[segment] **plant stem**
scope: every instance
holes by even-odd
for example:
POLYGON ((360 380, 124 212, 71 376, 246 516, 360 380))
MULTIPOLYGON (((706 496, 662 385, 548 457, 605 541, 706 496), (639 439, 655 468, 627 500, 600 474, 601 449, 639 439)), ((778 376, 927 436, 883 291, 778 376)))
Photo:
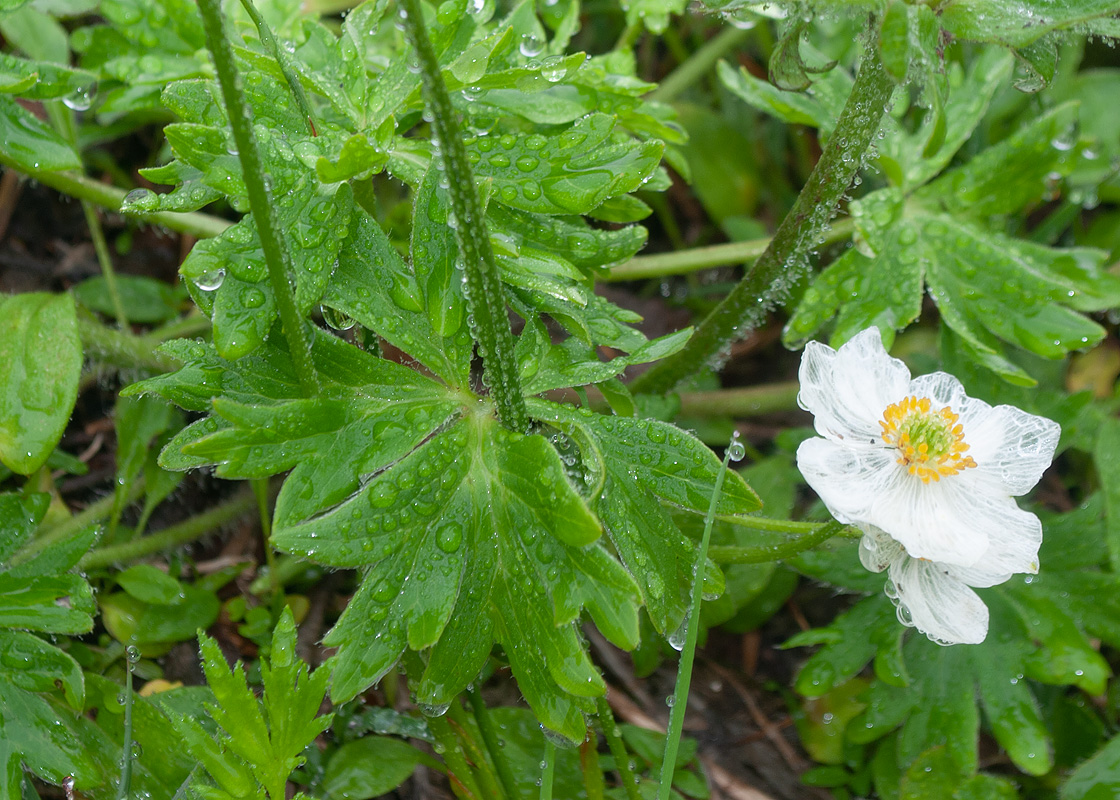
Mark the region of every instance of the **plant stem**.
MULTIPOLYGON (((85 199, 81 199, 81 204, 97 257, 119 327, 123 330, 129 329, 127 316, 120 294, 115 272, 101 223, 93 203, 85 199)), ((48 115, 55 127, 76 153, 80 152, 75 114, 60 101, 53 101, 46 104, 48 115)))
MULTIPOLYGON (((499 777, 494 768, 489 743, 484 739, 481 745, 472 735, 463 706, 456 700, 450 706, 446 714, 452 729, 457 734, 466 754, 473 764, 474 772, 483 796, 488 800, 509 800, 499 777)), ((481 733, 482 724, 472 709, 472 715, 481 733)), ((497 748, 497 736, 493 746, 497 748)))
POLYGON ((86 357, 118 367, 130 369, 140 368, 160 372, 172 372, 183 366, 178 360, 154 349, 152 341, 145 337, 138 337, 124 332, 113 330, 87 317, 80 316, 78 320, 78 331, 86 357))
MULTIPOLYGON (((17 553, 13 556, 9 563, 13 566, 26 562, 39 553, 57 543, 72 537, 81 531, 107 518, 111 513, 115 499, 114 495, 109 495, 85 507, 84 510, 51 528, 43 529, 17 553)), ((134 502, 143 492, 143 485, 137 482, 129 489, 128 502, 134 502)))
POLYGON ((123 726, 123 750, 121 766, 121 775, 118 789, 117 800, 129 800, 130 796, 133 759, 133 671, 140 657, 137 647, 129 645, 125 650, 126 681, 125 690, 125 702, 123 726))
POLYGON ((315 396, 319 391, 318 378, 311 361, 311 339, 305 321, 297 308, 290 278, 293 272, 289 253, 281 236, 270 196, 265 181, 265 171, 251 127, 250 110, 245 101, 231 45, 225 34, 220 0, 199 0, 208 47, 212 55, 235 142, 250 206, 259 234, 272 288, 293 363, 305 396, 315 396))
POLYGON ((799 383, 795 381, 758 386, 715 391, 683 393, 679 395, 681 403, 680 413, 684 416, 753 416, 780 411, 796 410, 799 383))
POLYGON ((499 419, 506 428, 521 434, 528 429, 528 418, 514 354, 514 344, 503 290, 491 247, 485 219, 461 136, 458 119, 443 81, 438 61, 424 25, 419 0, 401 0, 400 11, 406 32, 417 55, 425 100, 431 113, 434 134, 441 151, 449 186, 449 196, 456 223, 454 227, 464 271, 463 291, 469 318, 474 320, 472 333, 483 361, 484 375, 495 402, 499 419))
POLYGON ((628 800, 641 800, 636 778, 631 767, 631 757, 626 748, 621 731, 618 727, 609 704, 605 696, 601 696, 596 699, 596 712, 610 751, 613 757, 620 780, 628 800))
POLYGON ((251 0, 240 0, 242 6, 256 25, 261 42, 277 62, 286 81, 290 91, 304 115, 312 135, 317 135, 316 126, 314 120, 314 113, 292 65, 290 56, 284 48, 280 47, 265 20, 261 15, 251 0))
POLYGON ((685 347, 637 378, 631 385, 632 391, 661 394, 669 391, 684 379, 707 367, 716 368, 722 365, 731 344, 758 325, 770 308, 785 298, 788 288, 807 270, 809 250, 815 245, 843 194, 847 190, 876 131, 895 85, 881 65, 874 43, 866 48, 860 70, 834 131, 806 184, 765 251, 740 282, 701 323, 685 347))
MULTIPOLYGON (((734 265, 754 260, 764 253, 773 240, 771 236, 759 239, 719 244, 679 251, 639 256, 611 269, 609 273, 599 280, 613 282, 680 275, 715 267, 734 265)), ((832 243, 849 238, 855 228, 852 220, 847 218, 833 223, 825 237, 825 243, 832 243)))
POLYGON ((468 800, 483 800, 484 796, 481 792, 464 754, 461 742, 454 732, 447 717, 441 716, 427 718, 428 725, 440 748, 438 752, 445 762, 452 787, 457 795, 468 800))
POLYGON ((219 527, 255 509, 256 499, 251 491, 243 492, 205 512, 145 537, 116 545, 95 549, 81 559, 78 566, 83 569, 99 569, 113 564, 131 561, 185 544, 198 539, 219 527))
POLYGON ((658 87, 647 95, 646 99, 662 102, 670 102, 699 80, 713 68, 717 61, 747 38, 752 32, 748 29, 741 29, 729 25, 701 47, 667 76, 658 87))
POLYGON ((494 765, 498 780, 502 791, 507 798, 517 798, 516 788, 517 782, 510 769, 508 761, 503 755, 498 733, 495 728, 481 695, 476 689, 467 689, 467 695, 475 720, 480 731, 489 759, 494 765))
POLYGON ((669 800, 675 769, 676 760, 689 692, 692 668, 698 639, 700 608, 702 602, 703 568, 707 556, 716 510, 732 453, 732 448, 728 447, 714 486, 701 541, 693 568, 690 607, 686 625, 686 636, 679 663, 678 672, 660 776, 658 795, 659 800, 669 800))
POLYGON ((551 739, 546 738, 543 760, 544 767, 542 771, 540 794, 540 800, 552 800, 552 794, 555 765, 556 748, 551 739))
POLYGON ((604 800, 605 794, 605 783, 598 750, 598 739, 593 728, 588 727, 585 741, 579 747, 580 764, 583 780, 583 784, 588 800, 604 800))
POLYGON ((755 564, 776 561, 792 557, 833 537, 844 533, 847 526, 836 521, 816 526, 814 530, 780 545, 759 548, 732 546, 711 546, 707 555, 717 564, 755 564))
MULTIPOLYGON (((19 169, 0 152, 0 164, 28 176, 38 182, 70 196, 91 202, 118 213, 127 191, 72 172, 30 171, 19 169)), ((215 237, 232 224, 227 220, 197 212, 157 212, 142 216, 145 222, 161 225, 171 230, 201 238, 215 237)))

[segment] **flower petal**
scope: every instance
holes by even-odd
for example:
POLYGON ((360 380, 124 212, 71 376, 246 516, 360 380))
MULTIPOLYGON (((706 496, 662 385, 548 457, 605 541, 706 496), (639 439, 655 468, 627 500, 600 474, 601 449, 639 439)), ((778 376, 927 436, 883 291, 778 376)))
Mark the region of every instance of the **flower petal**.
POLYGON ((887 406, 903 398, 910 381, 909 371, 901 361, 891 358, 884 349, 878 329, 873 327, 860 332, 837 351, 818 342, 810 342, 806 345, 799 372, 800 388, 798 399, 800 406, 814 414, 816 430, 823 436, 863 445, 880 444, 882 430, 878 424, 887 406))
POLYGON ((859 544, 859 555, 861 562, 866 569, 876 573, 884 571, 892 562, 901 555, 905 555, 905 551, 901 545, 880 529, 869 525, 859 525, 864 534, 859 544))
POLYGON ((1033 489, 1052 460, 1062 430, 1058 424, 1044 417, 1030 414, 1012 406, 1002 405, 994 408, 987 414, 965 427, 965 438, 971 447, 969 453, 977 463, 976 472, 994 482, 1006 493, 1013 496, 1022 495, 1033 489))
POLYGON ((986 492, 976 496, 960 490, 960 482, 947 479, 927 485, 896 462, 894 450, 887 448, 854 448, 833 440, 814 438, 802 442, 797 451, 797 465, 806 481, 817 493, 835 518, 843 523, 874 525, 902 545, 911 556, 964 566, 974 565, 989 549, 989 531, 1017 509, 1008 497, 1003 504, 986 492))
POLYGON ((1060 426, 1047 418, 1031 414, 1009 405, 993 407, 981 400, 967 396, 958 379, 946 373, 940 372, 916 377, 910 384, 910 392, 920 397, 928 397, 941 407, 948 406, 960 416, 965 441, 970 447, 968 453, 977 463, 976 474, 985 474, 998 483, 1003 491, 1013 496, 1025 494, 1035 485, 1051 462, 1060 436, 1060 426))
POLYGON ((898 605, 900 622, 912 625, 936 642, 943 644, 967 643, 978 644, 986 638, 989 618, 988 609, 980 598, 961 581, 953 577, 942 565, 903 556, 891 563, 889 575, 894 590, 892 595, 898 605))
POLYGON ((802 442, 797 451, 797 466, 808 484, 815 490, 831 513, 838 521, 849 524, 867 521, 875 506, 881 502, 881 498, 891 492, 896 473, 899 469, 893 457, 893 451, 883 448, 854 448, 831 439, 813 438, 802 442))

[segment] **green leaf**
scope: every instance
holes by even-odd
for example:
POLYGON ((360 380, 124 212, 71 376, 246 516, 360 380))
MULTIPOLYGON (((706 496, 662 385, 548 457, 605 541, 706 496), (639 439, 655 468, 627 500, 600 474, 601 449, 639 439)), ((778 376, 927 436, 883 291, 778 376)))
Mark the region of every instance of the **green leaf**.
POLYGON ((10 557, 27 541, 45 514, 50 502, 50 494, 36 492, 25 495, 10 493, 0 494, 0 567, 5 566, 10 557))
POLYGON ((116 576, 117 583, 132 597, 145 603, 157 605, 179 605, 187 599, 180 582, 166 573, 150 565, 141 564, 130 567, 116 576))
POLYGON ((75 709, 82 709, 85 689, 82 671, 72 657, 32 634, 14 631, 0 631, 0 679, 15 687, 34 692, 50 692, 60 688, 68 705, 75 709))
POLYGON ((1005 779, 983 774, 971 775, 954 763, 947 748, 938 746, 925 751, 906 771, 901 780, 899 795, 900 800, 1008 800, 1018 799, 1018 794, 1012 784, 1005 779))
POLYGON ((1063 3, 1053 3, 1046 0, 968 0, 943 9, 940 14, 942 27, 954 37, 976 41, 998 42, 1017 47, 1028 45, 1049 33, 1085 24, 1097 18, 1114 16, 1117 9, 1114 0, 1079 0, 1063 3))
MULTIPOLYGON (((685 616, 692 579, 693 545, 679 530, 665 505, 703 514, 707 511, 720 462, 703 443, 673 425, 656 421, 592 415, 589 411, 538 401, 529 404, 532 415, 572 437, 581 451, 588 488, 595 499, 594 508, 621 559, 640 584, 646 606, 656 629, 663 634, 675 633, 685 616)), ((757 497, 737 473, 728 473, 717 509, 719 515, 747 514, 761 507, 757 497)), ((706 568, 707 595, 722 592, 722 577, 710 563, 706 568)))
POLYGON ((973 221, 976 214, 1011 213, 1037 193, 1044 170, 1056 167, 1063 157, 1050 141, 1072 121, 1070 105, 1054 110, 1008 140, 917 191, 909 200, 899 189, 880 190, 852 204, 857 230, 856 245, 823 271, 805 293, 783 335, 788 345, 802 344, 832 316, 840 311, 831 340, 836 346, 867 327, 877 324, 887 337, 917 318, 926 284, 947 326, 960 336, 968 356, 1016 384, 1030 384, 1034 380, 1003 355, 999 339, 1047 358, 1057 358, 1100 341, 1104 332, 1098 324, 1076 312, 1109 308, 1120 300, 1120 281, 1102 269, 1104 254, 1086 249, 1057 250, 986 230, 973 221), (1015 178, 995 188, 995 174, 1013 174, 1015 178))
POLYGON ((435 706, 449 703, 481 670, 495 640, 503 644, 523 693, 545 725, 575 740, 583 736, 585 699, 602 693, 603 683, 584 652, 572 623, 584 606, 609 639, 630 648, 637 639, 637 590, 629 576, 596 541, 599 524, 569 483, 558 455, 541 436, 521 436, 504 431, 489 417, 475 413, 443 431, 372 480, 338 508, 310 522, 273 531, 277 547, 334 566, 370 566, 355 597, 325 641, 338 648, 331 693, 336 702, 351 697, 387 673, 405 648, 432 648, 425 675, 416 692, 421 702, 435 706))
POLYGON ((1120 735, 1113 738, 1089 759, 1078 766, 1069 776, 1065 783, 1061 786, 1060 793, 1061 800, 1105 800, 1120 790, 1120 735))
POLYGON ((184 361, 182 370, 135 385, 128 392, 153 391, 187 408, 212 409, 214 416, 191 425, 167 444, 160 462, 172 469, 214 464, 222 478, 259 478, 291 470, 277 500, 276 523, 294 524, 344 499, 356 489, 361 477, 382 469, 407 454, 453 416, 466 400, 414 371, 370 355, 324 332, 314 338, 312 357, 325 390, 315 399, 304 398, 289 365, 267 345, 253 357, 227 363, 206 346, 185 342, 168 348, 184 361))
POLYGON ((1094 456, 1107 509, 1107 520, 1106 539, 1111 564, 1115 567, 1120 564, 1120 420, 1110 418, 1105 420, 1097 435, 1094 456))
POLYGON ((29 474, 40 467, 60 440, 75 403, 82 362, 82 350, 77 331, 77 323, 73 299, 67 295, 32 293, 0 298, 0 409, 0 461, 15 472, 29 474))
MULTIPOLYGON (((235 359, 254 351, 266 338, 276 318, 275 302, 255 222, 249 217, 228 228, 218 236, 198 243, 179 269, 188 280, 188 288, 201 308, 211 314, 215 346, 223 357, 235 359)), ((295 300, 300 313, 307 314, 320 299, 325 291, 346 232, 353 204, 348 183, 327 192, 305 176, 298 176, 290 171, 272 173, 275 193, 287 195, 278 204, 278 223, 285 236, 294 269, 295 300)))
POLYGON ((55 171, 81 168, 81 163, 76 153, 59 135, 25 108, 8 97, 0 96, 0 162, 26 173, 55 171))
POLYGON ((89 739, 88 729, 93 723, 51 705, 43 696, 26 691, 7 681, 0 681, 0 717, 4 730, 3 741, 15 743, 24 766, 36 776, 60 786, 66 778, 73 778, 75 787, 82 792, 108 782, 106 763, 100 761, 89 739))
POLYGON ((335 752, 327 764, 323 780, 323 787, 331 796, 351 800, 369 800, 391 792, 411 776, 416 767, 423 759, 422 753, 404 741, 384 736, 368 736, 346 743, 335 752))
POLYGON ((421 290, 415 276, 400 257, 377 222, 359 210, 352 215, 350 233, 340 248, 338 266, 322 300, 323 304, 344 314, 373 331, 420 362, 453 386, 467 386, 473 342, 465 328, 445 340, 435 331, 421 301, 421 290))
POLYGON ((677 15, 684 12, 686 5, 685 0, 630 0, 622 6, 626 13, 627 24, 632 25, 642 23, 652 34, 662 34, 669 25, 671 15, 677 15))
MULTIPOLYGON (((161 281, 141 276, 119 275, 116 279, 117 289, 130 323, 149 324, 168 321, 178 316, 186 294, 180 287, 173 287, 161 281)), ((113 318, 116 312, 104 276, 95 276, 78 283, 72 290, 77 301, 89 309, 113 318)))
MULTIPOLYGON (((942 743, 959 768, 970 775, 975 769, 979 705, 990 731, 1020 770, 1038 776, 1053 768, 1052 746, 1032 682, 1077 686, 1092 695, 1105 691, 1110 668, 1086 634, 1112 641, 1120 633, 1115 622, 1116 577, 1096 571, 1104 557, 1102 505, 1096 496, 1081 509, 1062 515, 1047 515, 1040 559, 1043 574, 1014 580, 981 593, 991 613, 987 640, 974 646, 941 647, 920 636, 911 636, 898 657, 898 636, 904 629, 895 622, 893 608, 878 594, 860 602, 826 628, 798 635, 789 644, 824 644, 798 676, 797 690, 813 696, 854 675, 874 656, 876 677, 866 695, 869 710, 848 728, 848 739, 856 745, 874 741, 901 726, 897 753, 899 766, 906 769, 921 752, 942 743)), ((818 565, 812 574, 842 585, 854 584, 845 574, 855 558, 854 548, 848 547, 807 560, 818 565), (833 572, 821 566, 836 562, 833 572)), ((862 576, 856 575, 857 589, 868 590, 862 576)))
POLYGON ((660 142, 620 143, 612 137, 616 122, 612 116, 596 113, 581 119, 565 131, 552 136, 535 134, 522 138, 509 133, 501 136, 468 137, 465 141, 474 172, 479 177, 493 179, 493 200, 516 209, 546 214, 577 214, 590 212, 608 199, 635 191, 650 177, 660 162, 663 146, 660 142))
POLYGON ((908 192, 928 182, 944 169, 982 120, 997 90, 1004 85, 1010 74, 1013 58, 1000 48, 986 48, 964 69, 957 63, 946 64, 944 82, 946 93, 939 118, 944 123, 944 137, 939 146, 932 150, 934 121, 926 120, 914 133, 909 133, 889 115, 884 118, 884 138, 877 143, 878 159, 896 186, 908 192))
POLYGON ((92 630, 92 614, 95 608, 91 589, 84 579, 77 575, 15 577, 8 573, 0 573, 0 628, 15 628, 45 632, 75 634, 92 630))
MULTIPOLYGON (((208 628, 217 618, 220 606, 214 593, 196 585, 181 584, 173 604, 151 603, 140 600, 125 592, 99 595, 98 602, 106 629, 121 643, 141 645, 164 644, 190 640, 198 630, 208 628)), ((159 591, 147 585, 143 590, 152 597, 159 591)))
POLYGON ((0 92, 16 94, 26 99, 43 100, 62 98, 69 104, 86 102, 77 98, 83 95, 88 98, 91 88, 96 82, 96 75, 82 70, 76 70, 48 62, 27 60, 5 53, 0 53, 0 92))
POLYGON ((1048 175, 1054 172, 1065 175, 1072 166, 1069 151, 1073 144, 1067 142, 1077 118, 1077 103, 1065 103, 1049 111, 999 143, 983 151, 965 164, 942 175, 937 180, 918 190, 914 196, 919 203, 935 205, 955 214, 968 214, 974 217, 1013 213, 1040 197, 1044 190, 1048 175))
POLYGON ((303 763, 303 750, 330 725, 333 714, 317 715, 325 693, 329 671, 321 669, 311 673, 305 663, 295 656, 295 626, 290 610, 285 608, 273 634, 271 662, 260 664, 264 690, 260 702, 249 688, 239 661, 231 670, 216 642, 203 634, 199 636, 205 674, 217 702, 207 705, 207 712, 220 727, 219 746, 205 734, 192 718, 178 714, 175 721, 190 750, 222 788, 237 797, 246 796, 254 781, 266 790, 272 800, 285 798, 285 786, 292 771, 303 763))

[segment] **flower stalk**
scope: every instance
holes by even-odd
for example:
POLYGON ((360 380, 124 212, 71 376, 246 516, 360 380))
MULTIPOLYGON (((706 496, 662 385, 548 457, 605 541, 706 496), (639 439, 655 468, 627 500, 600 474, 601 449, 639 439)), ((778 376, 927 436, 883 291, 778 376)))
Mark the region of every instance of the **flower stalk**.
POLYGON ((424 97, 431 115, 434 135, 439 148, 449 186, 449 195, 456 222, 454 228, 464 271, 463 291, 469 318, 473 319, 472 334, 483 362, 484 376, 496 405, 499 419, 505 428, 524 434, 528 427, 528 418, 514 354, 514 339, 509 325, 504 294, 491 246, 483 212, 461 136, 459 123, 443 80, 437 58, 427 34, 418 0, 402 0, 400 13, 408 37, 415 51, 419 65, 424 97))
POLYGON ((630 387, 635 392, 663 394, 705 366, 719 367, 725 359, 728 346, 755 328, 774 305, 782 300, 789 286, 806 270, 809 252, 822 234, 843 194, 847 190, 878 127, 895 85, 882 66, 874 43, 867 46, 855 84, 832 134, 806 184, 765 250, 741 281, 701 323, 685 347, 636 379, 630 387))
POLYGON ((304 394, 309 397, 318 394, 320 386, 311 359, 311 337, 304 320, 298 310, 290 277, 293 271, 288 250, 284 244, 266 183, 264 166, 251 128, 250 111, 241 88, 241 80, 235 62, 232 48, 224 32, 223 16, 219 0, 199 0, 208 47, 212 55, 238 153, 250 206, 257 226, 272 288, 293 363, 304 394))

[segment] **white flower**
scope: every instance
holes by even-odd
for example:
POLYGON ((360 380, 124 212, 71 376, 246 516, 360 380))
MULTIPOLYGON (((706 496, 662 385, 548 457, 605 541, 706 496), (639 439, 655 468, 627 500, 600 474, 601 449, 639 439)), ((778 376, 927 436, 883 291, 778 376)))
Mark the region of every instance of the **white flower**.
POLYGON ((813 341, 806 346, 800 370, 799 405, 814 414, 816 431, 823 437, 804 441, 797 451, 798 468, 837 520, 860 527, 865 532, 860 551, 864 564, 875 571, 887 569, 901 620, 943 643, 982 641, 987 632, 987 608, 970 588, 999 584, 1015 573, 1036 573, 1042 532, 1037 516, 1019 509, 1013 498, 1032 489, 1050 463, 1061 431, 1056 423, 1008 405, 994 407, 966 395, 956 377, 940 372, 911 379, 907 366, 886 354, 877 328, 868 328, 837 350, 813 341))

